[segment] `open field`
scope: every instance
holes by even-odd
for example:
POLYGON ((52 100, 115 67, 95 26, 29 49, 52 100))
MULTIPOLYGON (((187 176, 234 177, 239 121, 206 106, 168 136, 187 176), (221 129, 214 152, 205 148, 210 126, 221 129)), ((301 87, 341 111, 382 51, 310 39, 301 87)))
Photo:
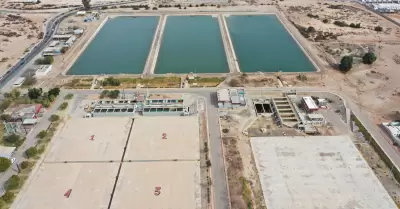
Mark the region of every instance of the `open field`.
POLYGON ((74 118, 69 120, 62 130, 61 133, 54 138, 54 142, 50 151, 46 158, 46 162, 82 161, 109 161, 111 160, 116 161, 121 159, 122 153, 128 136, 131 123, 131 119, 128 117, 100 117, 96 118, 74 118), (94 136, 92 141, 90 136, 94 136))
POLYGON ((125 158, 125 160, 176 160, 174 159, 183 160, 196 160, 200 159, 199 152, 199 133, 198 118, 194 116, 181 117, 179 116, 170 116, 154 117, 148 116, 150 117, 142 117, 135 119, 132 132, 129 141, 125 158), (162 137, 164 133, 166 137, 162 137))
POLYGON ((313 208, 317 207, 330 208, 377 208, 396 209, 396 205, 360 154, 348 136, 324 136, 322 137, 260 137, 252 138, 251 142, 257 166, 259 173, 267 208, 271 209, 282 208, 313 208))
POLYGON ((124 163, 121 170, 120 179, 116 188, 115 195, 110 209, 133 208, 138 208, 155 209, 166 208, 201 209, 200 184, 200 163, 196 161, 174 162, 144 162, 124 163), (161 192, 157 197, 154 193, 156 187, 161 187, 161 192))
POLYGON ((12 65, 34 46, 40 39, 40 34, 42 31, 42 27, 43 23, 50 15, 45 13, 43 14, 23 14, 19 15, 11 14, 0 14, 0 76, 6 73, 12 65))
POLYGON ((57 164, 47 163, 40 167, 40 171, 34 176, 26 191, 20 200, 14 203, 12 209, 26 209, 31 208, 52 209, 56 208, 61 209, 79 208, 92 209, 106 209, 108 205, 118 167, 118 163, 79 163, 57 164), (73 189, 69 198, 63 196, 69 189, 73 189))

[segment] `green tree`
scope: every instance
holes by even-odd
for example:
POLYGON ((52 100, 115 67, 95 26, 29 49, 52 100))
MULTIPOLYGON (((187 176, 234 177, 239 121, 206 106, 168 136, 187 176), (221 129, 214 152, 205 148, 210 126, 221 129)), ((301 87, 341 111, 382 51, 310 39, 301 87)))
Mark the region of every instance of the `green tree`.
POLYGON ((48 135, 48 132, 44 130, 40 131, 37 135, 37 138, 43 139, 44 138, 48 135))
POLYGON ((42 63, 48 65, 53 63, 54 61, 54 60, 53 56, 46 56, 45 58, 44 56, 43 62, 45 63, 42 63))
POLYGON ((20 141, 20 136, 15 134, 9 134, 11 135, 7 135, 3 137, 3 140, 9 143, 15 144, 13 143, 16 143, 19 139, 20 141))
POLYGON ((36 147, 32 147, 28 148, 25 152, 25 153, 28 158, 35 157, 37 155, 38 151, 36 147))
POLYGON ((56 97, 60 94, 60 88, 53 88, 48 91, 48 96, 51 96, 52 95, 56 97))
POLYGON ((65 110, 68 106, 68 102, 64 102, 59 106, 58 110, 65 110))
POLYGON ((41 96, 43 92, 42 88, 32 88, 28 89, 28 97, 33 100, 37 99, 41 96))
POLYGON ((54 114, 52 115, 51 115, 49 119, 51 122, 55 122, 59 120, 60 118, 60 116, 55 114, 54 114))
POLYGON ((1 197, 3 201, 5 201, 7 203, 11 203, 15 197, 15 194, 12 192, 8 191, 4 194, 3 195, 2 197, 1 197))
POLYGON ((17 175, 13 175, 5 182, 5 186, 6 190, 11 190, 16 189, 20 186, 21 182, 21 180, 19 176, 17 175))
POLYGON ((24 161, 20 163, 20 165, 21 169, 25 169, 30 167, 31 165, 31 163, 27 161, 24 161))
POLYGON ((11 166, 11 162, 8 158, 2 157, 0 157, 0 172, 4 172, 5 171, 11 166))
POLYGON ((353 61, 353 57, 351 56, 344 56, 341 60, 340 64, 339 65, 339 70, 345 73, 346 72, 348 72, 352 67, 353 61))
POLYGON ((373 52, 369 52, 365 54, 362 58, 364 64, 371 64, 376 61, 377 57, 376 56, 373 52))
POLYGON ((113 90, 108 93, 108 97, 113 98, 113 99, 118 98, 118 97, 120 93, 120 91, 118 90, 113 90))
POLYGON ((6 202, 2 199, 0 197, 0 209, 1 209, 5 208, 6 202))

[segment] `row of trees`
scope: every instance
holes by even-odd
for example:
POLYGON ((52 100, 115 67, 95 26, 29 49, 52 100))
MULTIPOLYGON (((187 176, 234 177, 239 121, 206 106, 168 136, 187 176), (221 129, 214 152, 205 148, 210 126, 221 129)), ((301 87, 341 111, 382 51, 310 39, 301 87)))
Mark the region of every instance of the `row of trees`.
POLYGON ((118 90, 110 90, 112 91, 107 90, 103 90, 100 95, 100 98, 104 98, 107 97, 112 98, 114 99, 119 97, 120 91, 118 90))
MULTIPOLYGON (((347 72, 352 68, 353 62, 353 57, 351 56, 344 56, 341 60, 341 61, 339 65, 339 70, 343 72, 347 72)), ((369 65, 373 64, 376 60, 377 59, 376 55, 372 52, 369 52, 365 54, 364 55, 362 58, 363 63, 365 64, 369 64, 369 65)))

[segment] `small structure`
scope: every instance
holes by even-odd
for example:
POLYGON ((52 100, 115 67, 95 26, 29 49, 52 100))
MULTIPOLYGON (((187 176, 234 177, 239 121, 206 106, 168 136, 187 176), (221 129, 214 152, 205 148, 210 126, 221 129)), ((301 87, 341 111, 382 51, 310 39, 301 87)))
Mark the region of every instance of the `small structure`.
POLYGON ((59 55, 63 52, 61 52, 62 48, 63 47, 57 46, 53 47, 48 47, 44 49, 42 55, 45 56, 54 56, 59 55))
POLYGON ((0 146, 0 157, 5 157, 3 158, 11 159, 16 149, 16 147, 10 147, 0 146))
POLYGON ((86 15, 86 11, 78 11, 76 14, 76 15, 81 16, 82 16, 86 15))
POLYGON ((84 33, 84 29, 77 29, 73 31, 74 35, 80 35, 84 33))
POLYGON ((69 47, 71 47, 76 39, 76 36, 71 36, 64 44, 64 46, 69 47))
POLYGON ((326 121, 323 115, 321 114, 308 114, 306 118, 306 123, 309 124, 310 124, 314 126, 324 126, 326 123, 326 121))
POLYGON ((325 99, 319 99, 317 100, 318 102, 319 107, 326 108, 328 103, 329 102, 325 99))
POLYGON ((52 41, 48 46, 50 47, 54 47, 58 45, 59 43, 59 41, 55 40, 56 41, 52 41))
POLYGON ((35 4, 39 3, 39 0, 12 0, 14 1, 10 1, 10 3, 16 3, 31 4, 35 4))
POLYGON ((313 97, 307 96, 301 98, 303 99, 301 100, 303 107, 306 112, 311 113, 314 111, 318 110, 319 109, 318 106, 317 106, 312 98, 313 97))
POLYGON ((236 108, 245 107, 246 105, 246 99, 244 89, 219 89, 217 92, 218 107, 221 108, 236 108))
POLYGON ((13 87, 19 87, 23 84, 26 79, 25 77, 20 77, 16 79, 13 83, 13 87))
POLYGON ((68 34, 63 35, 57 34, 53 36, 52 39, 55 40, 59 40, 66 41, 72 37, 74 35, 68 34))
POLYGON ((384 128, 388 133, 391 137, 393 142, 396 143, 400 145, 400 121, 395 121, 397 122, 382 123, 382 124, 384 128))
POLYGON ((40 65, 38 69, 36 70, 35 75, 35 76, 40 77, 46 76, 52 69, 52 65, 40 65))

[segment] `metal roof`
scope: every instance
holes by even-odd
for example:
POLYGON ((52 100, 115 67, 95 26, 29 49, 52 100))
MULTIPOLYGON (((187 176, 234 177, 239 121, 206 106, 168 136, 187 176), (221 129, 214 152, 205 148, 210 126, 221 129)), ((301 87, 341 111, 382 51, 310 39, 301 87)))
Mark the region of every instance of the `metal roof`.
POLYGON ((306 104, 308 109, 318 109, 318 107, 315 103, 313 99, 309 96, 305 96, 307 97, 303 97, 304 102, 305 100, 305 104, 306 104))

